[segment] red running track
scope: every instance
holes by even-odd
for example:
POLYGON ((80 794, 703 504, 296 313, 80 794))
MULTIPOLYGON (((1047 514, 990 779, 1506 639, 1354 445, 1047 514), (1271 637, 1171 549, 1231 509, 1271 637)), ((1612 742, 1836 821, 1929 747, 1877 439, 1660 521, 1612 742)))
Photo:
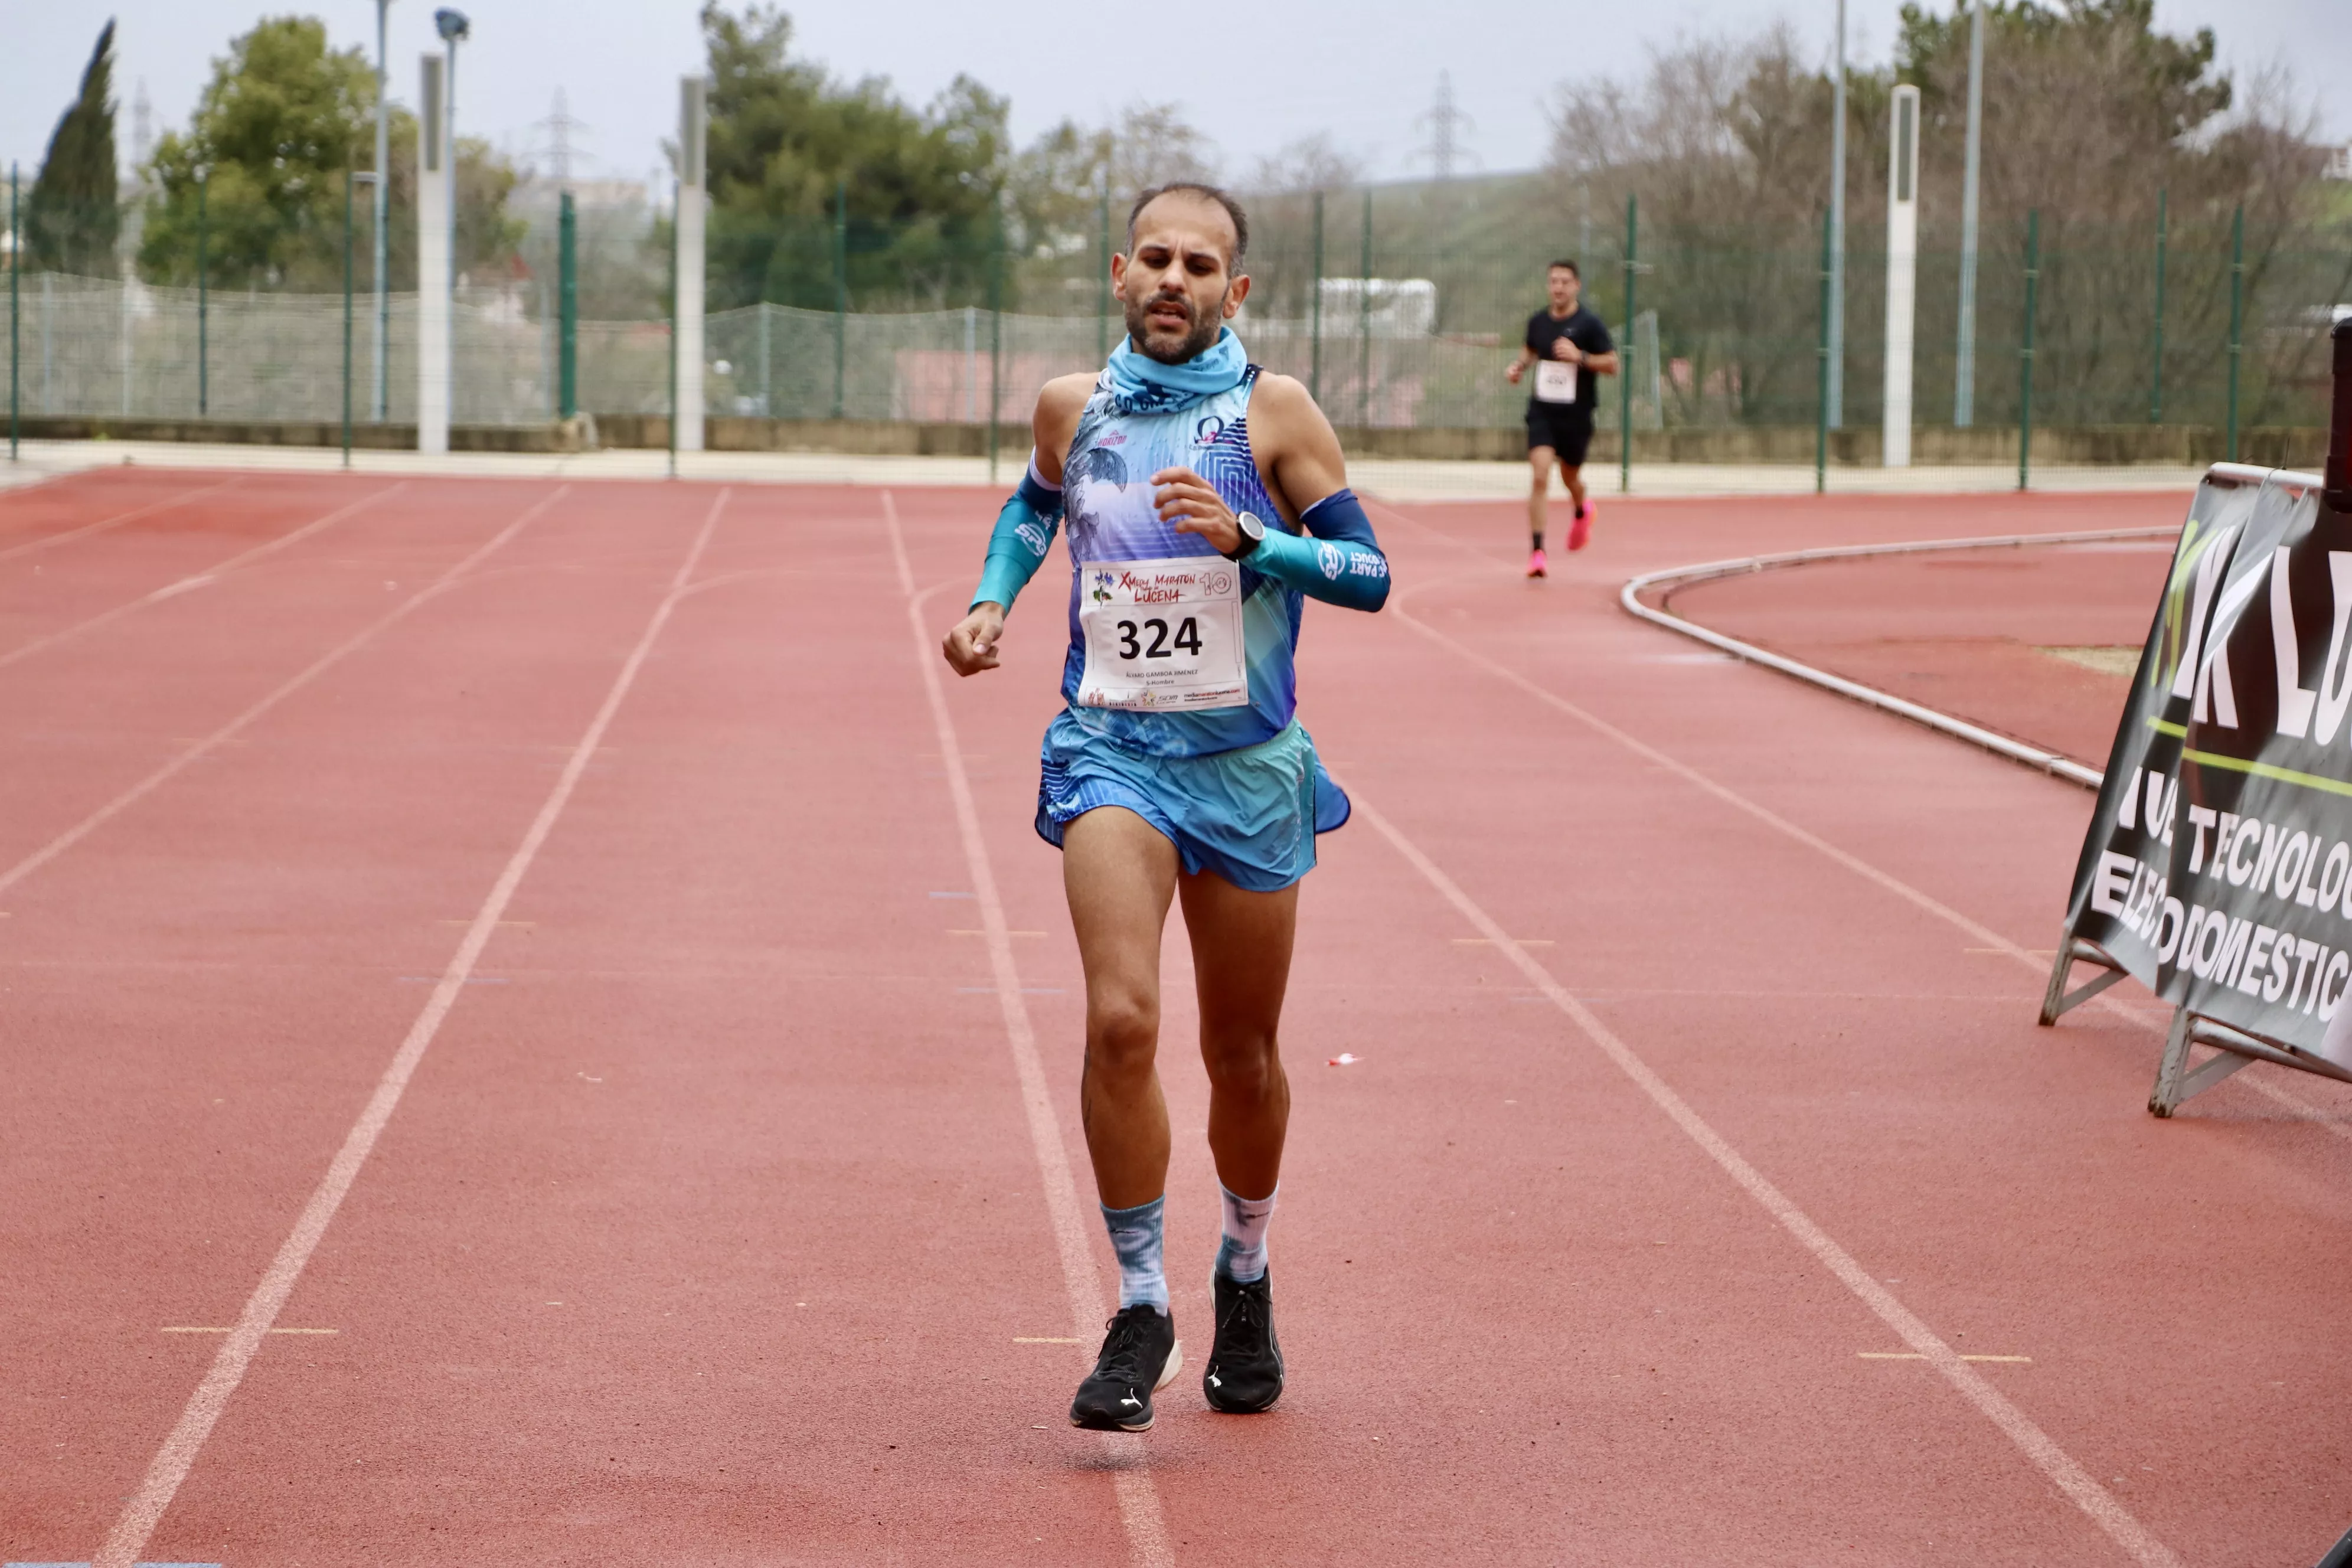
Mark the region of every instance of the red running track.
MULTIPOLYGON (((1631 622, 1612 596, 1634 571, 1803 544, 2167 521, 2180 499, 1610 504, 1596 544, 1544 584, 1518 580, 1510 508, 1426 505, 1377 513, 1402 587, 1382 617, 1309 613, 1303 711, 1362 808, 1307 885, 1286 1042, 1298 1108, 1273 1250, 1292 1392, 1265 1418, 1213 1416, 1182 1380, 1146 1438, 1076 1434, 1062 1416, 1109 1277, 1075 1116, 1081 999, 1054 857, 1027 826, 1062 638, 1050 587, 1016 617, 1005 670, 931 690, 929 641, 968 586, 988 510, 979 495, 469 481, 241 478, 226 492, 156 474, 89 476, 0 499, 0 651, 72 634, 0 669, 0 977, 11 1088, 0 1109, 0 1549, 10 1561, 291 1563, 2308 1563, 2352 1517, 2337 1285, 2352 1247, 2352 1096, 2255 1068, 2162 1123, 2143 1111, 2161 1020, 2145 997, 2034 1028, 2042 962, 2089 803, 2084 792, 1631 622), (70 529, 160 500, 166 509, 73 539, 70 529)), ((1174 1306, 1198 1356, 1216 1223, 1181 934, 1167 949, 1174 1306)))

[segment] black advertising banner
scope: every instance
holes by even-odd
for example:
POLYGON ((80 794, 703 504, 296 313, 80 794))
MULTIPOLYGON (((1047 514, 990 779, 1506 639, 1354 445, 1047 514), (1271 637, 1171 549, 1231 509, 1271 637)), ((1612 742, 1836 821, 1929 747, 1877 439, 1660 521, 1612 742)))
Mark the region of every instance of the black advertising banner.
POLYGON ((2316 476, 2221 467, 2208 475, 2192 505, 2115 743, 2074 883, 2068 926, 2165 1000, 2255 1037, 2352 1068, 2352 516, 2323 506, 2316 476))

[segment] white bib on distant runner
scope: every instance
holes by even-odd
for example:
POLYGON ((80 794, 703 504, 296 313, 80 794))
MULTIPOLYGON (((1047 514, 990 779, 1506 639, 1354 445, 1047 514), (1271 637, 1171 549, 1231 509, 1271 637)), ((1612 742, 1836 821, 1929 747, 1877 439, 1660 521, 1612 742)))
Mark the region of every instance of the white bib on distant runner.
POLYGON ((1579 366, 1561 361, 1547 359, 1538 362, 1535 390, 1536 400, 1548 404, 1572 405, 1577 401, 1579 366))
POLYGON ((1249 696, 1238 566, 1215 554, 1129 562, 1087 562, 1080 564, 1080 620, 1086 656, 1076 702, 1085 707, 1179 711, 1245 706, 1249 696))

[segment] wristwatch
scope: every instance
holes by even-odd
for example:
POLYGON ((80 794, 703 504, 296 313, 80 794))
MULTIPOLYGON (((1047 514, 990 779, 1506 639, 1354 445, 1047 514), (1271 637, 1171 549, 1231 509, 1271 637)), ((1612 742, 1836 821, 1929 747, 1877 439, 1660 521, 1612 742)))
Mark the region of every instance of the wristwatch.
POLYGON ((1265 537, 1264 524, 1252 512, 1244 511, 1237 515, 1236 522, 1242 539, 1235 549, 1226 553, 1228 559, 1237 562, 1244 560, 1259 547, 1265 537))

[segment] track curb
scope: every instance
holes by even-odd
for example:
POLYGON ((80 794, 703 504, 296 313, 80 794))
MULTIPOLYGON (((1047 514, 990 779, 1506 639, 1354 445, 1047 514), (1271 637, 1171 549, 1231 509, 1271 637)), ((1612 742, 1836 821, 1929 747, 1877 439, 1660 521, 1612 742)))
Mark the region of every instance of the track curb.
POLYGON ((2032 534, 2016 534, 1818 548, 1721 560, 1639 574, 1622 584, 1618 602, 1628 614, 1731 655, 1957 738, 2039 771, 2095 791, 2103 782, 2103 773, 2071 759, 1746 642, 1642 602, 1640 595, 1653 590, 1668 591, 1725 577, 1820 562, 1902 554, 2177 537, 2179 525, 2032 534))

